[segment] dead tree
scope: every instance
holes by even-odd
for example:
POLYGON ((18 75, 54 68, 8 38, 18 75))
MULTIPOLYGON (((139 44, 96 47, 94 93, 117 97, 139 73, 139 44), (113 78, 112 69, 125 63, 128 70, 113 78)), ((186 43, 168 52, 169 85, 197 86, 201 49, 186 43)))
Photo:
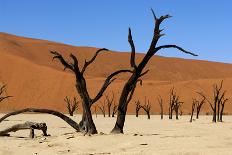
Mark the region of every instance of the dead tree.
POLYGON ((192 122, 194 111, 196 106, 199 101, 198 101, 195 99, 193 99, 192 104, 191 115, 190 122, 192 122))
POLYGON ((112 113, 112 117, 114 117, 117 112, 117 109, 118 107, 115 103, 114 101, 112 113))
POLYGON ((111 115, 111 106, 113 105, 114 101, 114 92, 112 92, 112 95, 110 99, 109 95, 106 94, 105 97, 105 99, 108 111, 108 117, 112 116, 111 115))
POLYGON ((160 33, 163 31, 160 28, 161 23, 165 20, 171 17, 172 16, 167 15, 157 18, 153 10, 152 11, 154 17, 155 25, 153 37, 149 48, 147 52, 144 56, 140 63, 137 66, 135 59, 135 53, 136 51, 131 32, 131 30, 129 27, 128 41, 131 47, 131 53, 130 62, 131 68, 133 68, 132 74, 129 78, 128 80, 123 87, 119 100, 118 111, 117 119, 114 127, 111 132, 116 134, 119 133, 123 133, 123 129, 125 121, 125 118, 127 110, 128 105, 132 97, 136 87, 138 80, 147 73, 148 73, 148 70, 144 72, 145 71, 143 71, 145 67, 154 54, 155 54, 162 49, 171 48, 175 48, 187 54, 193 55, 194 56, 198 56, 195 54, 187 51, 180 47, 176 45, 165 45, 157 46, 157 44, 159 40, 164 34, 160 33))
POLYGON ((105 101, 104 104, 103 104, 100 106, 98 106, 104 117, 105 117, 106 112, 105 107, 105 101))
POLYGON ((171 88, 169 94, 170 92, 169 97, 169 119, 172 119, 173 113, 174 108, 175 110, 175 104, 177 101, 177 96, 174 88, 175 87, 171 88))
POLYGON ((150 120, 150 116, 151 104, 149 100, 145 99, 145 103, 142 107, 142 109, 146 112, 148 120, 149 118, 150 120))
POLYGON ((219 116, 220 114, 219 118, 219 122, 222 122, 223 121, 222 118, 224 110, 225 103, 229 100, 226 98, 226 99, 223 97, 220 103, 221 104, 221 108, 220 112, 219 116))
POLYGON ((72 127, 78 132, 81 132, 79 131, 86 133, 86 131, 82 130, 79 125, 78 123, 77 123, 69 117, 68 117, 65 115, 57 111, 46 109, 41 109, 31 108, 27 108, 25 109, 24 109, 12 112, 9 113, 0 118, 0 123, 6 119, 7 118, 11 116, 17 115, 23 113, 29 112, 34 113, 43 113, 50 114, 56 116, 60 118, 67 123, 72 127))
POLYGON ((202 107, 205 102, 205 97, 203 97, 200 102, 198 100, 196 103, 196 111, 197 109, 196 113, 197 111, 196 115, 196 119, 199 119, 199 115, 202 107))
POLYGON ((160 114, 162 120, 163 118, 163 100, 161 96, 159 96, 158 99, 157 98, 160 108, 160 114))
POLYGON ((7 96, 9 95, 4 96, 3 93, 6 92, 6 85, 2 85, 0 88, 0 102, 1 102, 6 99, 11 97, 13 96, 7 96))
POLYGON ((64 70, 67 69, 71 70, 74 74, 76 78, 76 87, 78 94, 79 92, 80 98, 82 103, 83 111, 82 119, 79 126, 89 134, 96 134, 97 132, 96 127, 93 121, 91 113, 91 105, 98 101, 100 99, 107 88, 115 79, 114 77, 120 73, 128 72, 132 72, 129 70, 119 70, 115 72, 108 76, 99 91, 95 97, 91 98, 87 89, 87 86, 84 74, 89 65, 93 63, 100 52, 108 50, 104 48, 98 50, 95 54, 89 61, 85 60, 85 62, 82 68, 83 69, 80 69, 77 58, 72 54, 70 54, 70 58, 74 61, 71 63, 65 60, 61 54, 55 51, 51 51, 52 56, 53 54, 53 59, 58 59, 63 66, 64 66, 64 70))
POLYGON ((73 100, 74 101, 69 100, 71 99, 66 96, 64 100, 66 102, 66 106, 68 110, 70 116, 74 116, 73 115, 76 110, 78 110, 78 102, 75 96, 73 100))
POLYGON ((34 131, 35 129, 40 130, 42 130, 43 134, 43 136, 50 136, 47 133, 47 127, 46 123, 42 123, 30 122, 26 122, 22 124, 17 124, 10 127, 4 130, 0 131, 0 136, 7 136, 11 135, 7 133, 12 132, 17 132, 15 131, 30 129, 30 133, 29 137, 32 138, 36 137, 35 136, 34 131))
MULTIPOLYGON (((208 99, 207 99, 203 93, 198 92, 198 94, 200 94, 209 104, 212 110, 213 116, 213 117, 212 121, 215 122, 220 121, 220 108, 222 107, 220 107, 225 100, 225 103, 228 99, 225 98, 225 95, 226 91, 222 91, 223 83, 223 79, 220 84, 221 85, 214 84, 213 87, 213 98, 212 102, 208 99)), ((224 111, 224 106, 223 109, 224 111)))
POLYGON ((140 100, 136 101, 136 110, 135 108, 136 112, 136 117, 138 117, 139 113, 139 111, 142 107, 140 101, 138 101, 140 100))
POLYGON ((174 108, 176 116, 176 120, 180 119, 179 118, 179 110, 184 102, 179 101, 179 95, 177 99, 177 100, 174 105, 174 108))

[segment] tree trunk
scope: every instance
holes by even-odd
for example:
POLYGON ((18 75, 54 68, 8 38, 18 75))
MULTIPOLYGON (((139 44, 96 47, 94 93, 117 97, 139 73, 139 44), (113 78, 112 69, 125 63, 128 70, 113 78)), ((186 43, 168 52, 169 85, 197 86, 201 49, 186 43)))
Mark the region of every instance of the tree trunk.
POLYGON ((148 119, 150 119, 150 113, 148 111, 147 114, 148 119))
POLYGON ((178 117, 178 108, 179 110, 178 106, 175 110, 176 116, 176 120, 180 119, 178 117))
POLYGON ((220 103, 218 103, 217 110, 217 121, 220 121, 220 103))
POLYGON ((108 105, 108 117, 111 117, 111 106, 108 105))
POLYGON ((137 78, 134 74, 127 82, 124 87, 122 93, 120 97, 118 108, 118 113, 116 122, 114 127, 111 132, 112 133, 116 134, 121 133, 123 133, 123 129, 125 121, 126 114, 127 110, 128 103, 127 100, 129 95, 133 88, 133 85, 135 85, 137 80, 137 78))
POLYGON ((200 109, 198 108, 197 108, 196 119, 200 119, 199 118, 200 109))
POLYGON ((224 108, 224 104, 223 103, 221 108, 219 121, 222 122, 224 120, 222 120, 224 108))

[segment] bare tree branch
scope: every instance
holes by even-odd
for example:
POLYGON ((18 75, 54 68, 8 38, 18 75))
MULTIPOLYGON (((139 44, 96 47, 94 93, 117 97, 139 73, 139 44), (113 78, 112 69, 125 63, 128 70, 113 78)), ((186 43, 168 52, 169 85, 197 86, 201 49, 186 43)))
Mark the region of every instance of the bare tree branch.
POLYGON ((187 51, 180 47, 176 45, 162 45, 164 46, 160 46, 155 49, 156 51, 157 52, 162 49, 167 48, 175 48, 187 54, 189 54, 193 56, 198 56, 198 55, 191 52, 187 51))
POLYGON ((12 112, 7 114, 0 118, 0 123, 7 118, 11 116, 16 115, 27 112, 31 112, 44 113, 50 114, 56 116, 60 118, 70 125, 72 127, 78 132, 80 131, 79 124, 75 122, 75 121, 61 113, 57 111, 46 109, 41 109, 31 108, 27 108, 25 109, 24 109, 12 112))
POLYGON ((115 72, 108 76, 102 86, 100 90, 94 99, 92 99, 91 104, 93 104, 99 99, 100 99, 107 88, 115 79, 116 78, 112 78, 115 76, 121 73, 125 73, 127 72, 132 73, 132 71, 130 70, 119 70, 115 72))
POLYGON ((85 63, 81 71, 81 72, 83 75, 85 71, 90 64, 94 62, 96 58, 101 51, 108 51, 108 49, 104 48, 100 48, 102 49, 97 50, 95 54, 89 61, 85 60, 85 63))
POLYGON ((67 68, 71 70, 74 70, 73 66, 66 61, 61 54, 55 51, 50 51, 51 54, 53 54, 53 60, 56 59, 57 59, 63 64, 64 68, 64 70, 67 68))
POLYGON ((131 29, 129 27, 128 41, 131 47, 131 57, 130 61, 131 67, 136 68, 137 68, 135 61, 135 47, 132 36, 131 31, 131 29))

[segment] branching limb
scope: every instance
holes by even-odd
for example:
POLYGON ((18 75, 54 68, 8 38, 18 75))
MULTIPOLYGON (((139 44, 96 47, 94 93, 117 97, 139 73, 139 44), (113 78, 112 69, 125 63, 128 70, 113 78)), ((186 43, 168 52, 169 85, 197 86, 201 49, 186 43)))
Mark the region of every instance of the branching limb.
POLYGON ((137 68, 135 61, 135 47, 132 36, 131 31, 131 29, 129 27, 128 41, 131 47, 131 56, 130 61, 131 67, 136 68, 137 68))
POLYGON ((102 48, 98 50, 97 51, 94 56, 93 56, 91 60, 87 61, 86 59, 85 62, 85 63, 81 71, 81 74, 84 74, 85 71, 90 64, 94 62, 96 58, 101 51, 108 51, 108 49, 104 48, 102 48))
POLYGON ((50 52, 53 56, 53 60, 56 59, 57 59, 63 64, 64 68, 64 70, 67 68, 73 71, 74 70, 73 66, 66 61, 61 54, 55 51, 50 51, 50 52))
POLYGON ((175 48, 187 54, 189 54, 193 56, 198 56, 198 55, 191 52, 187 51, 184 49, 176 45, 165 45, 157 47, 156 47, 155 51, 157 52, 162 49, 169 48, 175 48))
POLYGON ((113 77, 121 73, 127 73, 125 72, 134 73, 130 70, 119 70, 115 72, 108 76, 105 81, 100 90, 94 99, 93 98, 91 104, 93 104, 100 99, 107 88, 116 78, 113 77))

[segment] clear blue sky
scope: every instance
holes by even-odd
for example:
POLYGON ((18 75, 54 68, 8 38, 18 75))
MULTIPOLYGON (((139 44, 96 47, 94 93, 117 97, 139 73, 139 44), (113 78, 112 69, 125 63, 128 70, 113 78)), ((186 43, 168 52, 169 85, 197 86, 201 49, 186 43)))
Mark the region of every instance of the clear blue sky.
MULTIPOLYGON (((212 61, 216 61, 232 63, 232 0, 113 0, 22 0, 0 0, 0 31, 18 35, 56 41, 79 46, 84 46, 105 47, 112 50, 121 51, 129 51, 130 47, 127 41, 128 27, 131 27, 138 53, 146 51, 152 37, 154 24, 152 15, 150 9, 152 7, 158 16, 168 14, 174 16, 162 25, 165 30, 166 35, 161 39, 160 44, 176 44, 181 46, 200 55, 197 59, 203 59, 212 61)), ((159 55, 188 58, 192 58, 191 56, 187 56, 175 50, 160 51, 159 55)))

